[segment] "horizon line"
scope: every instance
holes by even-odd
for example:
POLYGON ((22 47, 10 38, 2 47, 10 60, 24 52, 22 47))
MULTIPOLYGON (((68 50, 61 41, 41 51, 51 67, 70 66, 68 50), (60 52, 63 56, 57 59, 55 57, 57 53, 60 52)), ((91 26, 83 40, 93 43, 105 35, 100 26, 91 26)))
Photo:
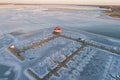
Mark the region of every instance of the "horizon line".
POLYGON ((111 5, 107 4, 95 4, 97 5, 93 4, 69 4, 71 3, 65 4, 58 4, 52 3, 54 4, 50 3, 45 4, 47 3, 0 3, 0 5, 72 5, 85 6, 120 6, 120 5, 114 4, 109 4, 111 5))

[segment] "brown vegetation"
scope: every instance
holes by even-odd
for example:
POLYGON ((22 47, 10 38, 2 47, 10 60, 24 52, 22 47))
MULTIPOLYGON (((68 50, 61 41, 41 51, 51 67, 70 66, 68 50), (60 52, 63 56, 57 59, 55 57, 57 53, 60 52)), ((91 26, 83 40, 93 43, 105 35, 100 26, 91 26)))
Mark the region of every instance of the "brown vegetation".
POLYGON ((120 6, 100 6, 100 8, 107 8, 109 10, 102 12, 112 17, 115 17, 120 18, 120 6))

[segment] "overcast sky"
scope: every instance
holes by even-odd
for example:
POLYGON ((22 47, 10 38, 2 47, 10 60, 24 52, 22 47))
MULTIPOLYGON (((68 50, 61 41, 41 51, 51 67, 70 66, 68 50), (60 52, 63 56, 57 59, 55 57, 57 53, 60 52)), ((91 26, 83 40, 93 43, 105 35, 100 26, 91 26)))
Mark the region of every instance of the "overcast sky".
POLYGON ((112 5, 117 4, 115 5, 120 5, 120 0, 0 0, 0 3, 8 3, 6 2, 11 3, 34 3, 47 4, 107 4, 112 5))

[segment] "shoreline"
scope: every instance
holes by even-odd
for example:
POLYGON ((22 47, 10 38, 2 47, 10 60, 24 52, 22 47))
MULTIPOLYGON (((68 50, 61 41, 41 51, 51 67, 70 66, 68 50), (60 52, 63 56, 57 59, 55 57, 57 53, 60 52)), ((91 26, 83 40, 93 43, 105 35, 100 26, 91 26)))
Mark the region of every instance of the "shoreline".
POLYGON ((120 6, 100 6, 100 8, 105 8, 109 10, 102 12, 105 14, 112 17, 116 18, 120 18, 120 6))

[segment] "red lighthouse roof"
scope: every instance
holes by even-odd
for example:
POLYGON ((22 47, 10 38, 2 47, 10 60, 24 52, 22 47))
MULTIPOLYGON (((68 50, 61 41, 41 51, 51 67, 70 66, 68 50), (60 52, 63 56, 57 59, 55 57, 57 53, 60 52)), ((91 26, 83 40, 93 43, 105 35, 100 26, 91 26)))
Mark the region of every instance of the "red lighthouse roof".
POLYGON ((61 28, 59 27, 57 27, 53 30, 61 30, 61 28))
POLYGON ((53 34, 58 35, 60 34, 61 30, 61 28, 59 27, 55 27, 53 33, 53 34))

